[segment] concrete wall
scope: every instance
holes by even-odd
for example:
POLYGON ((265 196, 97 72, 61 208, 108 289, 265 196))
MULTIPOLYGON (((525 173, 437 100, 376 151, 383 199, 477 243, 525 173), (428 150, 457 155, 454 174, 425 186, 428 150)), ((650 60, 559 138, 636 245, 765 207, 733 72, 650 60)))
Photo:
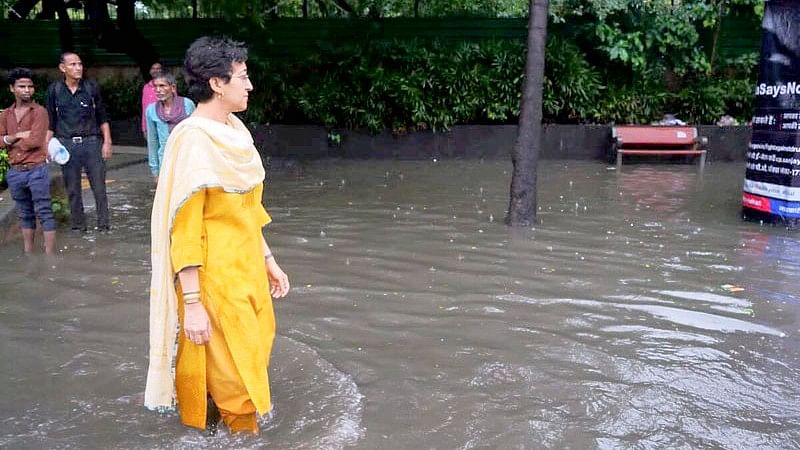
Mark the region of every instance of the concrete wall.
POLYGON ((747 149, 752 133, 752 128, 748 126, 722 127, 711 125, 709 126, 700 126, 698 132, 699 135, 708 137, 709 141, 708 147, 709 151, 709 159, 713 161, 745 161, 747 149))
MULTIPOLYGON (((447 132, 435 133, 429 131, 397 135, 386 132, 375 135, 359 130, 341 130, 342 142, 337 146, 328 145, 328 132, 324 127, 301 125, 258 125, 252 132, 259 150, 274 157, 308 159, 331 157, 364 158, 427 159, 434 158, 508 158, 516 138, 516 125, 471 125, 455 126, 447 132)), ((605 159, 609 148, 612 127, 604 125, 544 125, 542 159, 605 159)), ((699 135, 708 137, 709 160, 726 161, 744 160, 752 128, 745 126, 729 127, 699 126, 699 135)), ((136 121, 119 121, 111 124, 114 142, 119 145, 145 145, 136 121)))

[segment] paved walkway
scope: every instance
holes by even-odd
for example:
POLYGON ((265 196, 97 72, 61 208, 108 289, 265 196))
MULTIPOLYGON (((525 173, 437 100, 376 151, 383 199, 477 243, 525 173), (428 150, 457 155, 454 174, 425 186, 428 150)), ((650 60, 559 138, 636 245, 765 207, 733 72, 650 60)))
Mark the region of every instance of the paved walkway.
MULTIPOLYGON (((113 155, 107 164, 107 171, 111 171, 136 164, 144 163, 147 159, 147 151, 146 147, 127 146, 113 146, 113 155)), ((17 221, 14 202, 8 190, 0 191, 0 231, 7 231, 9 227, 16 227, 17 221)), ((50 163, 50 172, 51 180, 57 178, 60 183, 61 175, 61 170, 57 164, 50 163)), ((7 233, 0 233, 1 236, 7 233)))

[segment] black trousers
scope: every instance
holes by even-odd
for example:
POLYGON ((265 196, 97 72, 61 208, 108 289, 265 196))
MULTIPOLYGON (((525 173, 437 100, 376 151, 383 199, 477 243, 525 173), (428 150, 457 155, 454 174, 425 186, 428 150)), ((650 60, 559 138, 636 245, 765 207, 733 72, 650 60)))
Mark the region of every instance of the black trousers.
POLYGON ((71 223, 72 229, 86 229, 86 223, 82 196, 81 177, 82 169, 86 172, 95 200, 97 215, 97 227, 106 230, 109 226, 109 213, 106 189, 106 171, 105 162, 102 158, 101 153, 102 140, 98 137, 84 138, 81 143, 75 143, 68 139, 59 139, 69 151, 70 159, 62 168, 64 181, 69 200, 71 223))

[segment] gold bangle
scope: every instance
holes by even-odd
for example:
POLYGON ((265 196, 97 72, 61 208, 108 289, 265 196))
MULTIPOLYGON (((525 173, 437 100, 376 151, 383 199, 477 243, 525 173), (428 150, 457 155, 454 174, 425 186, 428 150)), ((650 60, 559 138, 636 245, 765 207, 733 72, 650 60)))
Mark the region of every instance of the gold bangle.
POLYGON ((183 299, 183 300, 185 304, 194 303, 199 302, 201 297, 199 292, 184 294, 183 299))
POLYGON ((184 300, 184 305, 188 305, 193 304, 200 303, 200 298, 198 297, 196 298, 191 298, 187 300, 184 300))
POLYGON ((200 291, 198 290, 196 291, 192 291, 182 292, 182 294, 184 297, 188 295, 199 294, 200 294, 200 291))

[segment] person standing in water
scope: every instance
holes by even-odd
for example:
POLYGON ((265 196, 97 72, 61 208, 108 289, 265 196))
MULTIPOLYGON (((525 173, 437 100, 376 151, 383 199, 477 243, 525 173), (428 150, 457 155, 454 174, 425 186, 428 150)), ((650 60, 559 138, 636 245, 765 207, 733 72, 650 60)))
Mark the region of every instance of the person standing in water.
POLYGON ((215 428, 219 415, 232 432, 258 432, 257 415, 267 414, 272 408, 268 377, 269 360, 275 333, 275 321, 272 299, 285 296, 290 288, 289 279, 277 262, 262 234, 262 228, 272 220, 261 203, 265 171, 249 130, 233 113, 245 111, 252 86, 247 71, 247 51, 243 44, 223 38, 202 37, 195 41, 186 52, 185 67, 190 95, 199 102, 193 115, 174 127, 168 142, 158 180, 151 221, 150 357, 144 405, 151 410, 166 411, 176 404, 183 424, 200 429, 215 428), (177 356, 172 352, 179 324, 177 356), (173 356, 176 360, 173 380, 173 356))
POLYGON ((64 74, 64 79, 52 82, 47 91, 47 108, 49 119, 49 128, 46 143, 54 136, 70 153, 69 161, 62 166, 62 173, 69 200, 71 224, 72 231, 84 233, 87 229, 82 194, 81 171, 85 170, 94 195, 97 215, 97 228, 101 231, 110 230, 108 201, 106 189, 106 161, 112 157, 111 131, 109 120, 99 87, 95 81, 83 78, 83 65, 80 56, 72 52, 64 52, 60 59, 59 70, 64 74))
POLYGON ((10 71, 8 77, 9 88, 15 98, 15 103, 0 113, 0 148, 6 148, 11 166, 6 175, 11 195, 15 202, 23 238, 24 253, 31 253, 33 250, 37 216, 42 227, 45 253, 49 255, 54 253, 56 226, 51 206, 50 179, 47 164, 47 145, 45 140, 49 123, 47 111, 33 100, 35 90, 31 70, 24 68, 15 68, 10 71))

